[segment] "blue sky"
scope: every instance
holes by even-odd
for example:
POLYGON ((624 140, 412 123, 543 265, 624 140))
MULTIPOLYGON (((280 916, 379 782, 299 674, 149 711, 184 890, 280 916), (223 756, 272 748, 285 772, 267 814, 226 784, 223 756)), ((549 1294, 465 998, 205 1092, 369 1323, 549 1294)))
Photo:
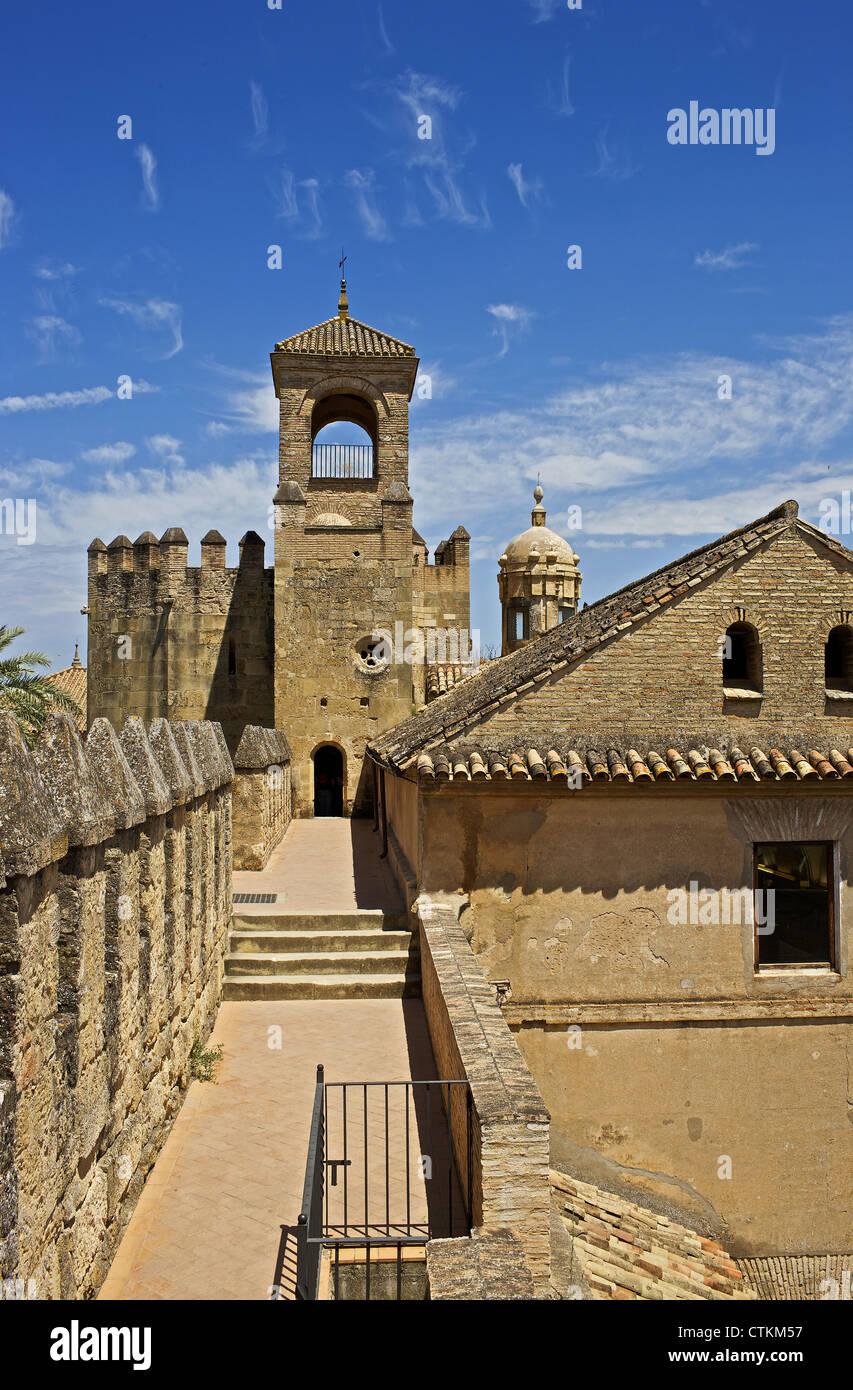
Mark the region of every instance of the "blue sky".
POLYGON ((823 498, 853 487, 853 302, 849 272, 853 127, 848 97, 853 16, 835 0, 583 0, 579 11, 560 0, 407 0, 267 5, 267 0, 77 7, 51 2, 5 10, 6 67, 0 114, 0 498, 37 499, 35 542, 0 533, 1 621, 21 623, 60 667, 85 640, 85 549, 91 538, 184 526, 197 564, 199 539, 214 524, 228 537, 232 564, 239 538, 250 526, 271 539, 266 511, 277 480, 275 410, 267 355, 276 341, 335 312, 339 247, 347 247, 350 313, 414 344, 433 385, 433 398, 412 403, 411 478, 416 524, 432 547, 461 521, 472 534, 472 619, 487 643, 498 639, 497 559, 508 539, 527 526, 538 471, 550 521, 579 551, 588 602, 793 495, 814 522, 823 498), (695 101, 709 109, 775 110, 775 147, 669 144, 667 112, 695 101), (116 399, 121 374, 135 381, 133 400, 116 399), (282 246, 283 269, 267 268, 267 246, 282 246), (568 506, 581 506, 582 529, 567 531, 568 506), (581 245, 582 269, 567 268, 567 246, 581 245), (121 115, 132 117, 132 140, 117 139, 121 115), (718 399, 719 376, 731 376, 731 400, 718 399), (417 138, 422 115, 431 117, 432 139, 417 138))

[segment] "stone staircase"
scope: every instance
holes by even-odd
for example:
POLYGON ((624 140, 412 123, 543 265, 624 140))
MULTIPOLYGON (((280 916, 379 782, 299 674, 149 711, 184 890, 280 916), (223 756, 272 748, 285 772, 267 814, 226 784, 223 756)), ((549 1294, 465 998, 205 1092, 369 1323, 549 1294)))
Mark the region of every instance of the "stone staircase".
POLYGON ((409 929, 410 917, 403 911, 361 910, 314 914, 300 912, 250 913, 238 909, 233 912, 223 989, 224 1000, 269 1000, 395 998, 420 995, 420 968, 417 934, 409 929))

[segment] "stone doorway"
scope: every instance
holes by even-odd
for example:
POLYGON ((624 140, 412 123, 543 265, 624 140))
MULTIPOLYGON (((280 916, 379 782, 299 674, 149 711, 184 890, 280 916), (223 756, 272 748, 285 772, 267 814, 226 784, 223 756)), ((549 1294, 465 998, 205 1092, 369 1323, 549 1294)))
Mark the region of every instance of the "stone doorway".
POLYGON ((314 753, 314 817, 343 816, 343 756, 341 750, 333 745, 323 745, 314 753))

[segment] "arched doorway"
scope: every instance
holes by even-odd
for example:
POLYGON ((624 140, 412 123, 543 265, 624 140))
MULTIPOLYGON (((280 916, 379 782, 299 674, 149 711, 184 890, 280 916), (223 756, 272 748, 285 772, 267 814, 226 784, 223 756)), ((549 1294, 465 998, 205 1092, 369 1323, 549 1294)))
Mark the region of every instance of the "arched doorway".
POLYGON ((343 756, 341 750, 333 745, 323 745, 317 749, 314 755, 314 816, 343 816, 343 756))

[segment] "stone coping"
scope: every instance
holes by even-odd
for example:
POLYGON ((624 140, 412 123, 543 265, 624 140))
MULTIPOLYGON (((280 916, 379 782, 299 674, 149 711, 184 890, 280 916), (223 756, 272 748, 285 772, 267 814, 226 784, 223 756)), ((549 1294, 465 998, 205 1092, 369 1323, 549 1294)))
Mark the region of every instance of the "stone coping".
POLYGON ((290 763, 292 757, 287 738, 283 730, 273 729, 247 725, 244 729, 234 756, 233 763, 234 767, 240 770, 259 770, 274 765, 285 765, 290 763))
POLYGON ((129 717, 120 735, 106 719, 95 720, 84 742, 71 715, 57 711, 49 716, 32 749, 28 747, 16 719, 8 713, 0 713, 0 888, 13 876, 32 876, 73 848, 93 845, 232 781, 233 769, 219 726, 208 721, 167 722, 155 719, 149 730, 138 716, 129 717))
POLYGON ((459 900, 452 904, 422 893, 415 904, 452 1029, 461 1064, 471 1086, 473 1099, 482 1124, 508 1117, 522 1118, 528 1123, 549 1125, 550 1116, 496 1000, 494 987, 486 978, 458 920, 459 900))

